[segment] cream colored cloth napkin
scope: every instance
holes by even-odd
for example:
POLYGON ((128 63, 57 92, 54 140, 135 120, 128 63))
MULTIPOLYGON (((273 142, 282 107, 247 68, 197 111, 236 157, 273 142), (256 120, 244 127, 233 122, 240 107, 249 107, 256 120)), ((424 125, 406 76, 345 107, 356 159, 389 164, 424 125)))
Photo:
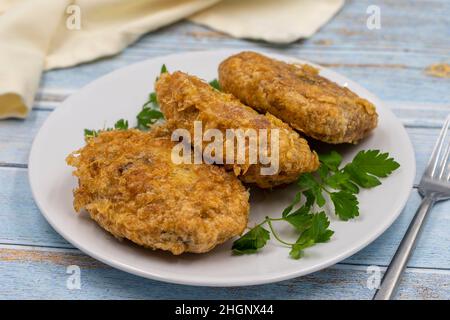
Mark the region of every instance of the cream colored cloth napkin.
POLYGON ((67 67, 118 53, 145 33, 190 16, 192 20, 233 36, 254 39, 260 39, 271 42, 286 43, 311 35, 335 13, 340 9, 344 0, 204 0, 4 0, 0 0, 0 118, 14 117, 23 118, 30 112, 38 86, 42 71, 57 68, 67 67))
POLYGON ((302 38, 310 37, 342 7, 344 0, 229 0, 225 0, 212 7, 192 16, 190 20, 231 35, 235 37, 260 40, 276 43, 289 43, 302 38))

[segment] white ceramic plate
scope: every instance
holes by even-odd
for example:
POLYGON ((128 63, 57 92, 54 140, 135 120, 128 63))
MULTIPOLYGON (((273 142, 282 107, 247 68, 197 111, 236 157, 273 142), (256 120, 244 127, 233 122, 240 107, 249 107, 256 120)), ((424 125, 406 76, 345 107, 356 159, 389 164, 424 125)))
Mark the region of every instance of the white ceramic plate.
MULTIPOLYGON (((218 63, 236 51, 224 50, 222 51, 194 52, 171 55, 148 60, 118 70, 98 79, 71 96, 50 115, 34 140, 29 161, 29 179, 35 200, 41 211, 53 228, 72 244, 87 254, 114 267, 143 277, 181 284, 212 286, 236 286, 268 283, 296 277, 317 271, 340 261, 364 248, 386 230, 399 215, 406 202, 411 189, 415 172, 415 160, 411 143, 401 123, 381 101, 359 85, 336 73, 321 67, 320 74, 342 85, 347 85, 350 89, 374 103, 379 114, 379 125, 372 135, 358 145, 344 148, 345 160, 350 160, 360 149, 378 149, 390 153, 402 166, 379 187, 359 194, 361 216, 349 222, 343 222, 330 215, 332 229, 335 233, 330 242, 309 248, 301 260, 293 260, 288 257, 289 250, 273 241, 262 251, 253 255, 233 256, 230 251, 232 240, 205 254, 189 254, 174 256, 168 253, 143 249, 127 241, 120 242, 101 228, 85 214, 77 215, 72 206, 72 190, 77 183, 65 161, 66 155, 84 145, 83 128, 101 128, 113 125, 117 119, 126 118, 132 122, 146 100, 163 63, 171 70, 181 70, 208 80, 216 79, 218 63)), ((250 226, 267 215, 277 216, 292 198, 295 188, 284 188, 269 193, 253 192, 251 201, 250 226)), ((271 56, 287 61, 306 62, 279 55, 271 56)), ((279 231, 288 233, 290 228, 279 231)))

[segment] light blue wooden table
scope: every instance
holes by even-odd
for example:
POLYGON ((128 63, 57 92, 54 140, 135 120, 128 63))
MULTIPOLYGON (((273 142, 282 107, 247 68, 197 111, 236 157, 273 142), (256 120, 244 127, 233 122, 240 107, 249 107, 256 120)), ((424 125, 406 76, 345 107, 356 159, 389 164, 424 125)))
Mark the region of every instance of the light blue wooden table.
MULTIPOLYGON (((98 77, 123 66, 152 57, 176 52, 222 48, 263 49, 294 56, 312 61, 335 70, 358 82, 385 100, 404 124, 413 143, 417 160, 417 181, 423 171, 443 120, 450 111, 450 79, 429 76, 424 69, 435 63, 450 63, 450 2, 446 0, 422 1, 355 1, 350 1, 338 15, 312 38, 287 46, 280 46, 234 39, 188 22, 181 22, 144 37, 120 55, 72 68, 48 72, 43 76, 33 111, 27 120, 0 120, 0 298, 103 299, 165 299, 169 298, 192 299, 264 299, 370 299, 375 292, 366 286, 370 273, 367 268, 374 265, 384 270, 394 253, 420 201, 416 190, 412 190, 410 198, 400 218, 377 240, 362 251, 333 267, 304 277, 265 286, 233 288, 206 288, 175 285, 143 279, 114 269, 92 259, 71 246, 48 225, 33 201, 27 178, 27 158, 33 138, 45 119, 71 93, 98 77), (381 30, 369 30, 366 26, 366 8, 373 3, 381 8, 381 30), (66 272, 69 265, 78 265, 81 269, 81 290, 69 290, 65 284, 69 276, 66 272)), ((424 231, 414 255, 410 261, 396 299, 450 299, 450 201, 436 206, 425 226, 424 231)))

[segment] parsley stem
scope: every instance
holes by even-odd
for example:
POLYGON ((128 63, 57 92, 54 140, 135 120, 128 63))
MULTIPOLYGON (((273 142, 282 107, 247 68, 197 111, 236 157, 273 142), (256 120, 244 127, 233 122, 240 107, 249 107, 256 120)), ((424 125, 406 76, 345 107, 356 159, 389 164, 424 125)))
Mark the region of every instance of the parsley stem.
POLYGON ((266 220, 274 237, 280 242, 288 246, 292 246, 296 244, 294 243, 289 243, 281 239, 275 231, 272 224, 271 219, 272 218, 266 217, 266 220))
POLYGON ((282 221, 286 219, 284 218, 274 218, 266 217, 266 220, 269 221, 282 221))
POLYGON ((246 228, 250 230, 251 230, 251 229, 262 226, 263 225, 270 222, 271 221, 285 221, 285 218, 274 218, 266 217, 265 220, 264 220, 260 223, 251 228, 249 227, 246 228))
POLYGON ((330 195, 331 193, 332 192, 328 190, 323 186, 321 186, 322 190, 326 192, 326 193, 330 195))

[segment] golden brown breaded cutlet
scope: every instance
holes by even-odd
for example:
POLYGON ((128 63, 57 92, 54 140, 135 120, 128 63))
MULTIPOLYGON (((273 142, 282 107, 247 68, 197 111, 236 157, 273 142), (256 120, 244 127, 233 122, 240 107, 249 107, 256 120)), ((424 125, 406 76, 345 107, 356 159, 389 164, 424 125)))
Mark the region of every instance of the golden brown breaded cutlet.
MULTIPOLYGON (((295 181, 301 173, 315 171, 319 164, 317 154, 311 151, 306 141, 297 133, 286 124, 270 114, 261 115, 251 108, 246 106, 230 94, 226 94, 214 89, 210 85, 196 77, 179 71, 172 74, 164 73, 156 83, 156 92, 158 101, 166 119, 175 127, 189 130, 190 134, 194 136, 194 121, 202 121, 203 130, 214 128, 220 130, 223 134, 228 129, 257 129, 267 129, 269 136, 273 129, 279 129, 279 169, 274 175, 262 175, 260 170, 263 165, 259 163, 253 164, 247 158, 245 163, 241 164, 237 163, 225 165, 232 168, 235 173, 243 182, 254 184, 262 188, 267 188, 295 181)), ((245 153, 248 154, 248 145, 245 153)))
POLYGON ((232 94, 244 103, 261 112, 269 112, 288 123, 294 128, 305 133, 306 135, 328 143, 356 143, 377 126, 377 113, 374 105, 368 101, 358 96, 350 90, 320 76, 317 69, 309 65, 290 64, 270 58, 254 52, 242 52, 226 59, 219 65, 219 82, 222 90, 232 94))
POLYGON ((201 253, 209 251, 217 245, 243 232, 246 226, 249 209, 249 194, 238 179, 231 173, 226 172, 222 167, 203 164, 185 164, 175 165, 171 160, 171 151, 174 143, 170 141, 170 135, 162 130, 155 129, 148 133, 134 130, 103 132, 96 137, 87 139, 85 146, 67 157, 67 163, 76 168, 74 174, 79 180, 78 186, 74 191, 74 207, 76 211, 86 209, 93 220, 116 237, 128 239, 138 244, 149 248, 167 250, 176 255, 186 252, 201 253))

